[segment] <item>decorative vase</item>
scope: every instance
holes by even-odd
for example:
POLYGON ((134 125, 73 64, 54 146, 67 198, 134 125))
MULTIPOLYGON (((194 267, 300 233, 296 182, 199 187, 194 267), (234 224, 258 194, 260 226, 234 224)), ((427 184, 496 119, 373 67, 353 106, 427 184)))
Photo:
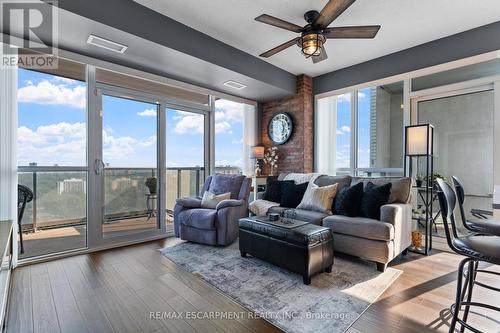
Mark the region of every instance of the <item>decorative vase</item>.
POLYGON ((412 245, 415 249, 420 250, 422 246, 423 236, 422 237, 422 232, 418 230, 414 230, 416 231, 412 231, 412 245))
POLYGON ((274 176, 274 165, 271 164, 270 167, 270 176, 274 176))

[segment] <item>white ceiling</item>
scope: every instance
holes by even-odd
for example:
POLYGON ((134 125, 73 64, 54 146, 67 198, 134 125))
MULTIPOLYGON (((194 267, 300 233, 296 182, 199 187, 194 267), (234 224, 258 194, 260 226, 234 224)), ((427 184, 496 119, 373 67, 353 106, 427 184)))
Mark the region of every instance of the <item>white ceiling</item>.
MULTIPOLYGON (((450 35, 500 20, 500 0, 358 0, 330 25, 341 26, 380 24, 382 28, 374 40, 328 40, 325 47, 329 56, 328 60, 315 64, 302 56, 298 47, 292 47, 269 58, 261 58, 276 66, 295 74, 304 74, 315 76, 359 63, 450 35)), ((306 11, 314 9, 320 11, 328 0, 212 0, 208 1, 192 0, 133 0, 158 12, 239 49, 255 56, 297 36, 297 34, 255 21, 256 16, 266 13, 302 26, 306 24, 302 16, 306 11)))

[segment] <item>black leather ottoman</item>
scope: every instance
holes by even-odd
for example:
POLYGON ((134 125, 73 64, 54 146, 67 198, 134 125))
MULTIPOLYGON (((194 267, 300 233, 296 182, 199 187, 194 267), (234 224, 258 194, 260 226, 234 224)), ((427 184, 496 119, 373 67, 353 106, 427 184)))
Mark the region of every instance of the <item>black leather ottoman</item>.
POLYGON ((245 257, 247 253, 273 264, 302 275, 304 284, 310 284, 312 275, 323 272, 331 272, 334 259, 333 246, 333 237, 331 229, 311 224, 299 222, 297 226, 289 225, 280 225, 280 223, 266 221, 261 217, 251 217, 239 219, 239 246, 242 257, 245 257))

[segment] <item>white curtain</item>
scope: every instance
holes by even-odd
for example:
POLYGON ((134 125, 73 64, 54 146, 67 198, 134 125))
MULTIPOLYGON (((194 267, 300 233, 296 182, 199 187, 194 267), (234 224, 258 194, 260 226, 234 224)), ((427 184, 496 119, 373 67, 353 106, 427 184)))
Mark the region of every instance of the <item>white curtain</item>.
POLYGON ((336 97, 334 96, 317 100, 315 116, 315 146, 315 172, 323 174, 334 175, 336 171, 336 141, 337 119, 337 109, 336 97))
MULTIPOLYGON (((0 64, 0 220, 17 220, 17 153, 16 149, 17 141, 17 68, 7 67, 0 64)), ((14 264, 17 258, 17 242, 14 242, 14 264)), ((3 45, 0 43, 0 59, 3 59, 3 45)), ((14 233, 17 234, 17 224, 14 224, 14 233)))
POLYGON ((257 134, 257 110, 256 106, 245 104, 244 111, 243 139, 244 139, 243 166, 243 174, 249 176, 254 175, 254 161, 251 157, 251 147, 257 145, 258 141, 257 134))

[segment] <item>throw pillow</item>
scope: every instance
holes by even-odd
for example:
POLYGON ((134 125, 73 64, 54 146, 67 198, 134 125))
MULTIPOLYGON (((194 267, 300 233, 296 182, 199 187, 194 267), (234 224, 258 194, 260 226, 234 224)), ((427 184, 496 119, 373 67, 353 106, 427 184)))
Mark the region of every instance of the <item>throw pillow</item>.
POLYGON ((203 197, 202 196, 201 207, 204 208, 208 208, 215 209, 218 203, 224 200, 227 200, 231 198, 231 192, 229 192, 221 194, 215 194, 208 191, 205 191, 203 197))
POLYGON ((391 190, 392 184, 388 183, 383 185, 375 185, 369 181, 365 188, 361 202, 361 216, 378 220, 380 220, 380 207, 388 203, 391 194, 391 190))
POLYGON ((354 217, 359 216, 360 206, 361 201, 363 194, 363 183, 359 183, 350 187, 346 187, 340 190, 335 199, 335 210, 336 214, 350 217, 354 217))
POLYGON ((310 182, 307 188, 303 198, 301 202, 297 207, 297 209, 302 209, 314 211, 329 214, 331 209, 332 203, 337 191, 338 185, 339 184, 335 184, 321 187, 317 185, 313 182, 310 182))
MULTIPOLYGON (((275 177, 268 177, 266 180, 266 190, 265 190, 263 199, 269 201, 273 202, 280 203, 281 199, 281 183, 284 181, 280 181, 275 177)), ((294 182, 292 181, 286 181, 289 182, 294 182)))
POLYGON ((309 183, 297 184, 293 182, 282 182, 280 206, 290 208, 296 208, 300 203, 303 197, 309 183))

